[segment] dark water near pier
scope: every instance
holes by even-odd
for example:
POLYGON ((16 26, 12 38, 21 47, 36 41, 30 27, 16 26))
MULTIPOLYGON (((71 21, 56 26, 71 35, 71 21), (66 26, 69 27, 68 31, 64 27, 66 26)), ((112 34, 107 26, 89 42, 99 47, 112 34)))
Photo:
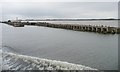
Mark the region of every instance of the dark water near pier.
MULTIPOLYGON (((91 67, 104 70, 114 70, 118 69, 118 35, 107 35, 95 33, 83 32, 75 31, 60 29, 51 28, 43 27, 32 26, 18 27, 14 27, 4 24, 2 26, 3 45, 8 46, 9 46, 15 50, 17 52, 26 55, 38 57, 43 58, 52 59, 57 60, 64 61, 77 64, 80 64, 91 67)), ((118 26, 117 21, 113 22, 115 21, 108 22, 110 21, 102 21, 92 22, 90 22, 88 21, 83 23, 89 24, 88 23, 96 25, 97 23, 102 24, 110 26, 118 26)), ((61 22, 56 21, 59 23, 61 22)), ((80 24, 77 22, 76 22, 76 23, 80 24)), ((65 23, 64 21, 63 23, 65 23)), ((73 21, 72 23, 74 23, 73 21)))

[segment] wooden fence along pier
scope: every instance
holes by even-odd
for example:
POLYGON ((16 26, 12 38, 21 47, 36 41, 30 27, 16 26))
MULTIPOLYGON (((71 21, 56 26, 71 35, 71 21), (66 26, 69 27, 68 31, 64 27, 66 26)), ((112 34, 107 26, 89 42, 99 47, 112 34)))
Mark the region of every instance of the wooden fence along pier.
POLYGON ((72 30, 78 31, 91 32, 99 33, 106 34, 120 34, 120 28, 119 27, 115 27, 103 26, 104 25, 99 26, 91 25, 77 25, 71 24, 73 25, 69 24, 55 24, 44 22, 33 22, 35 23, 31 22, 32 23, 28 22, 3 22, 9 25, 11 25, 15 27, 24 27, 24 25, 28 25, 39 26, 49 27, 54 28, 58 28, 72 30))

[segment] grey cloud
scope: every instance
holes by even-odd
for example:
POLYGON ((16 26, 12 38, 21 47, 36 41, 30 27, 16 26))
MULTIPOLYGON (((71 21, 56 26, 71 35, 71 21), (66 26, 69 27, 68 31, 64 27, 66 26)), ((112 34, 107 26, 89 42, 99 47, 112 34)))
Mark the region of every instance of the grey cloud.
POLYGON ((37 2, 31 3, 28 2, 24 3, 11 3, 7 2, 9 3, 3 4, 2 9, 3 7, 3 18, 6 19, 12 17, 16 16, 20 16, 22 18, 104 18, 113 17, 117 18, 117 8, 118 10, 117 5, 118 5, 117 2, 43 2, 35 3, 37 2))

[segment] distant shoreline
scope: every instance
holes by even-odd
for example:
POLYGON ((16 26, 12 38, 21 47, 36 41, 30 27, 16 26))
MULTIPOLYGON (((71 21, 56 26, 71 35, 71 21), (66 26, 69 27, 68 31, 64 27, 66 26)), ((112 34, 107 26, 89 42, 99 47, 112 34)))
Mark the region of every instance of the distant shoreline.
MULTIPOLYGON (((120 20, 120 19, 19 19, 17 21, 111 21, 111 20, 120 20)), ((5 22, 9 20, 0 21, 0 23, 5 22)), ((15 19, 14 21, 16 21, 15 19)), ((13 21, 11 20, 11 21, 13 21)), ((10 20, 10 19, 9 19, 10 20)))
POLYGON ((120 19, 26 19, 26 21, 92 21, 105 20, 120 20, 120 19))

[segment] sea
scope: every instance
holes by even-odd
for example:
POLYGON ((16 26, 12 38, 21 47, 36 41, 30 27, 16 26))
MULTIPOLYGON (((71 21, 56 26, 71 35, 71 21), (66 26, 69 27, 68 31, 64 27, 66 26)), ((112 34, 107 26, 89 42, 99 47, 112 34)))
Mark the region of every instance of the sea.
MULTIPOLYGON (((1 33, 0 40, 0 50, 0 58, 1 62, 0 66, 2 70, 117 70, 118 68, 118 34, 102 34, 89 32, 75 31, 70 30, 53 28, 38 26, 30 26, 25 25, 25 27, 15 27, 2 23, 0 23, 0 29, 1 33)), ((100 20, 96 21, 38 21, 41 22, 47 22, 57 24, 70 24, 89 25, 98 25, 111 26, 118 27, 118 21, 116 20, 100 20)), ((35 21, 30 21, 33 22, 35 21)))

